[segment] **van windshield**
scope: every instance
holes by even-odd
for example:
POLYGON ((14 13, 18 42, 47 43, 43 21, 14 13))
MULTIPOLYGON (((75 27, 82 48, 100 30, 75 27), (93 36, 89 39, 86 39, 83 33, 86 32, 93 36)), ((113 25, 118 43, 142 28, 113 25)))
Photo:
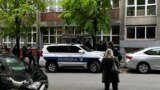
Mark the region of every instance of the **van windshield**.
POLYGON ((88 52, 92 52, 92 49, 89 48, 84 46, 79 46, 82 48, 86 51, 88 52))

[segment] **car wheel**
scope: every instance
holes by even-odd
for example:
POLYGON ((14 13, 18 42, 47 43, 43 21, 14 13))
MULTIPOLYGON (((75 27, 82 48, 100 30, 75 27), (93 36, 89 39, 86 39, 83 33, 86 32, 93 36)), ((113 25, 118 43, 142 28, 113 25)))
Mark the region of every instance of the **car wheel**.
POLYGON ((99 72, 100 68, 100 65, 95 61, 94 61, 90 63, 89 66, 89 70, 94 73, 99 72))
POLYGON ((55 72, 56 71, 58 67, 56 63, 54 62, 49 62, 47 66, 47 70, 50 72, 55 72))
POLYGON ((140 73, 146 73, 150 71, 150 66, 146 63, 141 63, 137 66, 139 67, 137 68, 140 73))

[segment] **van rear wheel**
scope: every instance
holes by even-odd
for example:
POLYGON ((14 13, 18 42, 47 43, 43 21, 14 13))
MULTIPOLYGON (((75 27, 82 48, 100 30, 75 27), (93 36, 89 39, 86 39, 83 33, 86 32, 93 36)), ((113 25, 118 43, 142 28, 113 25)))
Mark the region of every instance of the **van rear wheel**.
POLYGON ((94 73, 99 72, 100 68, 100 65, 95 61, 94 61, 90 63, 89 66, 89 70, 94 73))
POLYGON ((56 71, 58 67, 57 63, 53 62, 49 62, 47 65, 47 71, 51 72, 55 72, 56 71))

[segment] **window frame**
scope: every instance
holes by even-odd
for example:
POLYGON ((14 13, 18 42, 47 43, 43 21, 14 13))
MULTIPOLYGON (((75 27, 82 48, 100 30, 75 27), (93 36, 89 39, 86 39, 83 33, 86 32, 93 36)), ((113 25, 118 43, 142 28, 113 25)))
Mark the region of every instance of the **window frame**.
POLYGON ((110 0, 110 2, 112 9, 116 9, 120 7, 120 2, 118 2, 118 6, 114 6, 115 4, 113 0, 110 0))
POLYGON ((134 0, 134 4, 132 5, 128 5, 128 0, 126 0, 126 12, 125 13, 126 17, 136 17, 149 16, 157 16, 157 0, 155 0, 155 3, 151 4, 153 3, 149 4, 148 1, 149 0, 146 0, 146 1, 144 5, 137 5, 137 0, 134 0), (145 8, 145 15, 142 15, 138 16, 137 13, 137 7, 139 7, 140 6, 144 6, 145 8), (148 12, 147 8, 148 10, 148 6, 155 6, 155 15, 149 15, 147 14, 148 12), (133 7, 134 9, 134 15, 132 16, 128 16, 128 9, 129 7, 133 7))
POLYGON ((42 35, 43 39, 42 41, 44 45, 47 44, 60 43, 58 42, 59 40, 57 39, 61 39, 61 37, 63 34, 63 29, 62 31, 63 28, 58 26, 56 27, 45 27, 43 30, 44 33, 47 29, 48 30, 48 34, 44 34, 42 35), (44 37, 47 37, 48 38, 47 42, 44 42, 44 37), (54 40, 52 43, 51 38, 51 36, 54 40), (55 33, 50 33, 53 31, 51 30, 55 30, 53 32, 55 33), (61 33, 58 33, 59 30, 61 33))
POLYGON ((125 29, 125 39, 128 40, 155 40, 157 36, 156 33, 157 31, 157 27, 155 26, 126 26, 125 29), (144 37, 146 38, 137 38, 137 27, 144 27, 145 29, 145 36, 144 37), (155 37, 153 38, 147 38, 147 28, 149 27, 155 27, 155 37), (129 27, 134 27, 134 32, 135 30, 134 34, 135 32, 134 38, 128 38, 127 35, 127 28, 129 27))

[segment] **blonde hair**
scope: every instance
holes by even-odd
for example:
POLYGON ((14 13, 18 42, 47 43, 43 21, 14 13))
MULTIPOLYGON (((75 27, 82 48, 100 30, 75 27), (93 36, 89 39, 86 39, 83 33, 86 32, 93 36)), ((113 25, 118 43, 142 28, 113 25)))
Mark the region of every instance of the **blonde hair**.
POLYGON ((106 58, 112 58, 113 56, 113 50, 111 49, 107 49, 105 55, 106 58))

